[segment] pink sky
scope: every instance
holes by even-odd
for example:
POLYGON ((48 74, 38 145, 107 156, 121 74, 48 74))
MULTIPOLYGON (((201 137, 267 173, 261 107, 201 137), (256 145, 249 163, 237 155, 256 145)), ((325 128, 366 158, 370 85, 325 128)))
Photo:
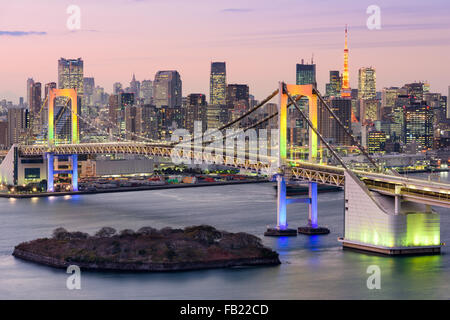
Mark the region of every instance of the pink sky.
POLYGON ((138 80, 152 79, 158 70, 176 69, 180 72, 183 82, 183 95, 195 92, 208 94, 210 61, 227 61, 228 83, 248 83, 252 94, 261 99, 274 90, 280 80, 293 83, 295 79, 295 66, 302 58, 310 59, 313 53, 317 64, 319 89, 323 91, 330 70, 342 70, 344 25, 350 25, 350 77, 352 87, 357 88, 357 70, 365 65, 377 68, 377 86, 379 91, 386 86, 399 86, 412 81, 429 80, 432 91, 447 93, 447 88, 450 83, 450 23, 448 19, 450 8, 448 0, 416 1, 377 1, 382 13, 382 30, 372 32, 366 28, 366 9, 373 1, 349 0, 318 0, 312 1, 290 0, 231 0, 227 1, 199 0, 100 0, 96 1, 78 0, 69 1, 59 0, 14 0, 0 3, 0 97, 17 102, 18 96, 25 96, 26 79, 30 77, 43 83, 57 80, 57 61, 60 57, 71 58, 82 57, 85 63, 85 76, 94 76, 97 84, 111 92, 113 83, 118 81, 127 86, 134 72, 138 80), (71 32, 66 28, 67 6, 75 4, 81 8, 81 31, 71 32), (45 34, 10 35, 11 31, 40 32, 45 34))

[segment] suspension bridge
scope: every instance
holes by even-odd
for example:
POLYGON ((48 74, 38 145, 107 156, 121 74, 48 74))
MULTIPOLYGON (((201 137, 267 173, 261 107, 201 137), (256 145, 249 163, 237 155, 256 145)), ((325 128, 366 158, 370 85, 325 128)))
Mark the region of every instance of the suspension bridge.
MULTIPOLYGON (((78 114, 76 91, 72 89, 52 89, 49 94, 48 109, 48 131, 46 144, 21 144, 13 146, 0 166, 2 181, 17 182, 20 159, 42 156, 46 160, 48 192, 54 192, 54 174, 65 173, 72 176, 72 190, 78 191, 78 154, 129 154, 176 159, 181 162, 188 159, 209 163, 219 162, 232 167, 249 170, 259 174, 270 174, 277 183, 277 202, 276 225, 266 231, 265 236, 295 236, 299 233, 311 235, 329 233, 328 229, 318 225, 318 184, 345 187, 343 210, 345 221, 344 237, 340 239, 344 247, 389 254, 438 253, 441 248, 439 215, 431 206, 450 208, 450 184, 406 178, 393 171, 386 171, 377 164, 353 136, 349 130, 336 115, 313 85, 290 85, 280 82, 278 88, 259 104, 231 122, 218 128, 217 132, 224 132, 261 108, 278 95, 278 108, 276 112, 244 129, 256 128, 278 116, 278 137, 276 154, 264 155, 258 154, 256 162, 252 149, 245 153, 244 157, 236 155, 234 146, 218 153, 216 148, 202 144, 200 148, 179 148, 179 142, 156 142, 133 132, 126 132, 137 140, 105 143, 79 143, 79 119, 90 125, 89 121, 78 114), (318 124, 318 108, 323 108, 336 122, 373 167, 366 170, 354 170, 347 165, 319 131, 318 124), (308 136, 309 160, 305 161, 289 159, 287 137, 289 108, 295 108, 308 126, 308 136), (67 97, 71 102, 71 144, 58 144, 55 139, 54 99, 59 96, 67 97), (293 203, 305 203, 308 207, 308 221, 306 226, 290 230, 287 220, 287 206, 293 203), (291 198, 286 196, 286 183, 291 180, 301 180, 309 183, 309 196, 305 198, 291 198), (327 165, 318 160, 318 149, 320 144, 332 155, 337 165, 327 165), (54 169, 54 159, 60 156, 70 157, 71 167, 62 171, 54 169), (303 98, 309 101, 307 111, 303 110, 298 103, 303 98)), ((181 141, 185 145, 195 140, 196 136, 188 141, 181 141)), ((95 130, 104 131, 102 127, 95 130)), ((231 137, 225 135, 223 139, 231 137)))

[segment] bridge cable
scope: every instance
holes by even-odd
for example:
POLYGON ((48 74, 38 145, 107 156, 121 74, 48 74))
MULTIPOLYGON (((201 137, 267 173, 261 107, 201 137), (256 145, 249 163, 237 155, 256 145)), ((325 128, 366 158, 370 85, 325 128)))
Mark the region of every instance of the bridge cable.
MULTIPOLYGON (((243 119, 251 114, 263 106, 279 93, 279 89, 278 89, 273 92, 256 106, 248 111, 244 114, 236 119, 218 128, 217 131, 222 131, 230 127, 236 123, 241 121, 243 119)), ((191 142, 195 140, 196 138, 200 138, 202 137, 195 136, 190 140, 186 141, 187 142, 191 142)), ((173 142, 171 145, 177 144, 179 142, 173 142)), ((213 133, 209 133, 209 134, 205 136, 209 136, 213 133)), ((202 134, 203 139, 204 138, 206 137, 202 134)))
POLYGON ((313 93, 315 93, 318 97, 321 102, 332 116, 337 122, 347 135, 351 138, 352 144, 356 145, 358 148, 363 154, 378 171, 381 171, 380 168, 376 162, 359 143, 350 132, 335 113, 329 106, 325 101, 319 92, 316 88, 313 88, 313 93))
POLYGON ((298 105, 295 99, 292 98, 288 91, 285 83, 283 83, 283 89, 284 93, 288 96, 289 100, 293 103, 295 107, 308 124, 310 127, 317 135, 320 139, 330 151, 333 155, 343 167, 347 170, 348 170, 348 168, 343 161, 335 151, 328 143, 320 133, 317 128, 316 129, 311 121, 304 113, 298 105))

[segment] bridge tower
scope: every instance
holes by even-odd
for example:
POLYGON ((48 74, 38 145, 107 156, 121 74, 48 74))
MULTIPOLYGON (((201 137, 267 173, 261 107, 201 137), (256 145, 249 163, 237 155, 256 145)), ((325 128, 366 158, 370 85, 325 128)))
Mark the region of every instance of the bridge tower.
POLYGON ((51 89, 49 93, 48 102, 48 143, 49 151, 46 155, 47 163, 47 192, 54 192, 54 174, 60 174, 64 173, 72 175, 72 191, 78 191, 78 155, 76 154, 64 155, 71 159, 71 169, 67 170, 55 170, 54 167, 55 154, 51 151, 56 142, 55 137, 55 130, 54 107, 55 98, 60 97, 66 97, 70 99, 71 103, 71 144, 79 144, 79 132, 78 115, 77 92, 75 89, 51 89))
MULTIPOLYGON (((279 101, 278 108, 279 130, 279 144, 278 167, 279 171, 276 177, 277 183, 277 226, 274 228, 269 228, 265 234, 267 236, 296 236, 297 232, 310 235, 317 234, 328 234, 330 230, 318 226, 318 209, 317 205, 318 191, 317 183, 313 182, 309 182, 309 198, 303 199, 286 198, 286 184, 285 169, 289 164, 287 158, 287 135, 288 93, 292 96, 299 96, 308 98, 309 104, 308 117, 314 127, 317 128, 318 120, 318 97, 312 84, 308 85, 289 85, 279 82, 279 101), (287 205, 294 203, 304 203, 309 205, 309 216, 307 226, 298 228, 298 230, 288 229, 287 216, 287 205)), ((317 160, 318 148, 318 135, 309 127, 309 161, 313 162, 317 160)))

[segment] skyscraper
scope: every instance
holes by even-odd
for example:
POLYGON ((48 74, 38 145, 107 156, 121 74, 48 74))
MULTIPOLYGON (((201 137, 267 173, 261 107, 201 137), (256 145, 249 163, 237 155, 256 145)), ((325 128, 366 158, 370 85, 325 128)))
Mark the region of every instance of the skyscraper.
POLYGON ((403 124, 403 142, 407 145, 413 143, 418 143, 419 151, 429 149, 433 147, 433 112, 430 107, 426 103, 425 101, 417 101, 412 98, 409 104, 403 107, 403 115, 404 119, 403 124))
POLYGON ((41 84, 40 82, 36 82, 31 78, 27 80, 27 94, 28 108, 31 113, 35 114, 39 113, 39 112, 41 108, 41 90, 42 92, 41 84))
POLYGON ((344 98, 350 98, 351 96, 351 91, 349 77, 349 67, 348 63, 349 58, 348 39, 348 29, 346 25, 345 34, 345 38, 344 59, 344 66, 342 79, 342 83, 341 96, 344 98))
POLYGON ((249 89, 248 85, 242 84, 231 84, 227 86, 226 96, 227 106, 228 110, 231 112, 231 116, 226 119, 221 119, 221 123, 227 123, 231 120, 233 120, 237 118, 249 110, 249 89))
POLYGON ((150 104, 152 103, 153 91, 153 82, 150 80, 143 80, 141 84, 141 96, 144 100, 144 104, 150 104))
POLYGON ((446 115, 447 119, 450 119, 450 105, 449 107, 450 101, 450 87, 449 85, 448 90, 447 102, 446 107, 446 115))
POLYGON ((130 92, 133 93, 134 93, 136 99, 140 98, 140 92, 141 86, 140 82, 136 80, 135 75, 134 73, 131 81, 130 84, 130 92))
POLYGON ((78 97, 83 97, 84 90, 84 76, 83 78, 84 70, 84 63, 81 58, 75 59, 67 59, 61 58, 58 62, 58 86, 60 89, 73 88, 77 90, 78 97))
POLYGON ((191 94, 187 97, 186 118, 186 128, 192 135, 194 132, 194 123, 199 120, 202 124, 202 132, 206 131, 207 119, 207 109, 206 96, 203 94, 191 94))
POLYGON ((94 97, 95 83, 95 79, 91 77, 85 77, 84 80, 83 87, 84 93, 83 102, 83 106, 93 106, 94 104, 94 97))
POLYGON ((121 93, 123 89, 122 84, 118 82, 117 82, 113 84, 113 94, 116 94, 114 95, 121 93))
POLYGON ((370 67, 368 68, 360 68, 359 71, 359 79, 358 84, 359 82, 358 91, 358 98, 361 99, 367 100, 376 99, 376 72, 374 68, 370 67))
POLYGON ((296 67, 296 84, 299 85, 306 85, 311 84, 316 85, 316 65, 312 63, 310 64, 305 64, 303 58, 301 64, 297 64, 296 67))
POLYGON ((326 95, 330 97, 335 97, 340 96, 341 88, 342 82, 341 84, 341 79, 340 72, 338 71, 330 71, 330 81, 326 86, 326 95))
POLYGON ((180 75, 177 71, 158 71, 155 76, 153 84, 153 97, 154 103, 158 108, 164 106, 171 108, 180 107, 181 109, 182 103, 182 83, 180 75))
POLYGON ((210 105, 222 106, 226 105, 226 62, 211 62, 210 86, 210 105))

